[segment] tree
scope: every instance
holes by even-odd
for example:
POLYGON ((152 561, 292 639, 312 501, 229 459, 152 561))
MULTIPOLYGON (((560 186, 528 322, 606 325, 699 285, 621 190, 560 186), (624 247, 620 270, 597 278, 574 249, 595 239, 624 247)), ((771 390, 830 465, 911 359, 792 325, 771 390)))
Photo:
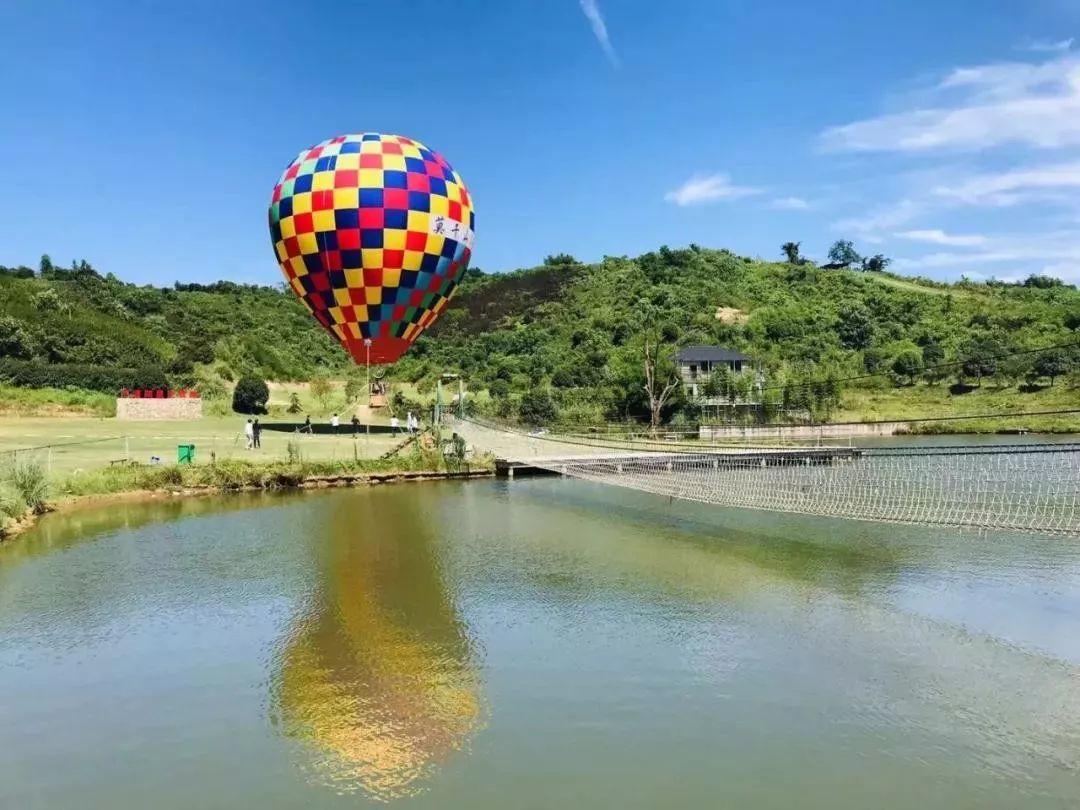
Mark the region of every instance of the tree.
POLYGON ((858 350, 867 348, 871 344, 873 337, 873 322, 869 311, 861 305, 853 305, 841 310, 836 330, 840 342, 845 348, 858 350))
POLYGON ((318 399, 323 409, 326 409, 328 400, 334 389, 328 374, 325 370, 321 370, 310 380, 309 389, 312 395, 318 399))
POLYGON ((654 434, 658 431, 662 410, 680 384, 669 353, 662 348, 658 340, 652 339, 647 334, 644 341, 644 367, 646 382, 644 388, 648 401, 650 416, 650 431, 654 434))
POLYGON ((582 264, 576 258, 569 254, 563 253, 545 256, 544 263, 545 266, 554 266, 558 267, 565 266, 574 266, 582 264))
POLYGON ((62 308, 63 303, 55 289, 49 287, 42 290, 33 296, 32 301, 35 307, 42 312, 54 312, 58 311, 62 308))
POLYGON ((717 366, 711 373, 702 387, 701 392, 702 396, 706 398, 717 398, 725 395, 725 386, 722 377, 722 372, 728 372, 727 366, 717 366))
POLYGON ((790 241, 783 244, 781 248, 782 252, 785 256, 788 263, 794 265, 801 265, 804 261, 800 254, 800 250, 801 242, 792 242, 790 241))
POLYGON ((269 399, 269 390, 267 384, 262 379, 246 376, 239 380, 233 392, 232 408, 234 412, 244 414, 265 414, 267 403, 269 399))
POLYGON ((347 378, 344 389, 344 391, 347 401, 351 403, 359 400, 365 389, 365 380, 354 374, 347 378))
POLYGON ((294 391, 290 395, 290 399, 287 412, 291 414, 298 414, 302 412, 302 407, 298 393, 294 391))
POLYGON ((962 377, 975 377, 977 381, 977 387, 981 386, 982 378, 992 376, 998 372, 997 357, 1005 353, 995 341, 989 338, 976 338, 967 342, 961 351, 962 362, 961 371, 962 377))
POLYGON ((862 267, 863 271, 876 272, 884 272, 888 265, 892 263, 892 260, 880 254, 876 254, 871 257, 863 258, 862 263, 862 267))
POLYGON ((39 271, 42 276, 45 276, 53 272, 54 268, 51 258, 48 254, 43 254, 40 259, 39 266, 39 271))
POLYGON ((943 362, 945 355, 944 350, 938 340, 934 338, 928 338, 922 348, 922 359, 925 366, 930 367, 938 365, 943 362))
POLYGON ((1034 363, 1033 370, 1039 377, 1048 377, 1052 388, 1055 378, 1067 373, 1069 369, 1069 359, 1062 351, 1050 351, 1039 354, 1034 363))
POLYGON ((828 253, 828 257, 832 264, 843 267, 848 267, 853 264, 858 264, 861 260, 860 255, 855 251, 853 242, 846 240, 839 240, 833 244, 828 253))
POLYGON ((20 322, 11 316, 0 315, 0 358, 6 357, 20 359, 29 359, 32 354, 32 346, 30 338, 20 322))
POLYGON ((538 388, 533 388, 526 392, 522 397, 520 409, 520 414, 522 421, 529 425, 538 426, 552 422, 556 417, 557 413, 554 401, 546 390, 538 388))
POLYGON ((863 364, 866 371, 871 374, 877 373, 881 368, 884 362, 884 356, 880 349, 871 347, 864 350, 863 355, 863 364))
POLYGON ((504 400, 510 395, 510 385, 506 380, 499 378, 492 382, 489 387, 489 393, 492 398, 498 400, 504 400))
POLYGON ((902 350, 894 359, 891 368, 894 374, 901 378, 907 378, 909 385, 914 385, 916 377, 922 373, 924 367, 922 353, 913 347, 902 350))

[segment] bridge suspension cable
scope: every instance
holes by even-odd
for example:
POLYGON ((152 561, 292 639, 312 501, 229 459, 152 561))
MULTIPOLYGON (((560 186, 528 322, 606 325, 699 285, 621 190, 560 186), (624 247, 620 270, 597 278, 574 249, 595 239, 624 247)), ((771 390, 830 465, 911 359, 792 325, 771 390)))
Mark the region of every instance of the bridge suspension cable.
POLYGON ((505 460, 578 478, 669 497, 731 507, 884 522, 1027 531, 1080 537, 1080 443, 857 448, 825 447, 711 447, 691 451, 684 445, 665 450, 656 443, 633 448, 628 444, 583 443, 579 437, 541 436, 460 419, 454 427, 473 447, 491 452, 505 460))

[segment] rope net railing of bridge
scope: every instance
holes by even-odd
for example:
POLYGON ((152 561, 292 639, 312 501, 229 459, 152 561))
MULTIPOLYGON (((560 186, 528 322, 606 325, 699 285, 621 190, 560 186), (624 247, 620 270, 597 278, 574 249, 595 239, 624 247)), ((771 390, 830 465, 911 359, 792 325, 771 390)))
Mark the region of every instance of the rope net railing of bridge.
POLYGON ((859 448, 834 447, 793 448, 706 448, 700 451, 636 451, 583 445, 551 435, 540 437, 459 420, 455 427, 474 447, 568 476, 684 500, 741 508, 874 521, 1023 531, 1080 536, 1080 443, 975 446, 859 448))

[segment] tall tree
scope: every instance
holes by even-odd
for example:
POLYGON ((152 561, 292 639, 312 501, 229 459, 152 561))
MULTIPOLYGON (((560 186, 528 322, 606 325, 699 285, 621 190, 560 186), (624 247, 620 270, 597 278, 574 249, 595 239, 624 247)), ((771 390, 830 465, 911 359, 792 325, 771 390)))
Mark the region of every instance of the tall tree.
POLYGON ((644 342, 644 366, 646 381, 644 389, 647 396, 650 412, 650 431, 655 435, 659 428, 662 410, 676 390, 680 382, 670 356, 657 337, 647 333, 644 342))
POLYGON ((1069 359, 1062 351, 1053 351, 1040 354, 1034 362, 1033 369, 1039 376, 1049 378, 1051 387, 1053 386, 1055 378, 1069 371, 1069 359))
POLYGON ((833 244, 828 253, 828 257, 831 263, 845 267, 860 263, 861 258, 855 249, 852 241, 846 240, 838 240, 833 244))
POLYGON ((802 264, 803 260, 800 254, 800 250, 801 242, 794 242, 790 241, 784 243, 781 248, 782 251, 786 257, 788 263, 795 265, 802 264))
POLYGON ((862 258, 862 270, 872 272, 883 272, 892 261, 892 260, 879 253, 869 257, 862 258))

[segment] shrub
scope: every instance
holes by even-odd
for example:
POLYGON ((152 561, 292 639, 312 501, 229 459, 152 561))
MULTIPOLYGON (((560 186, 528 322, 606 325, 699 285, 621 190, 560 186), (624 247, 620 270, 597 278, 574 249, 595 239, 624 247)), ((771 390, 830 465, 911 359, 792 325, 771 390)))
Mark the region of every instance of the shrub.
POLYGON ((74 364, 48 364, 0 357, 0 380, 17 387, 30 388, 78 388, 116 395, 122 388, 147 390, 168 389, 168 381, 161 368, 151 367, 136 369, 74 364))
POLYGON ((549 393, 542 389, 532 389, 522 396, 520 408, 521 420, 530 425, 540 425, 554 421, 557 415, 556 406, 549 393))
POLYGON ((47 503, 48 491, 48 484, 45 472, 38 462, 30 460, 16 460, 9 462, 0 479, 4 485, 16 492, 24 505, 34 512, 39 514, 45 511, 47 503))
POLYGON ((242 377, 238 382, 234 390, 232 406, 234 412, 244 414, 266 414, 266 405, 269 399, 269 390, 264 380, 252 377, 242 377))
POLYGON ((7 519, 18 519, 26 513, 28 506, 17 489, 8 481, 0 481, 0 529, 7 519))

